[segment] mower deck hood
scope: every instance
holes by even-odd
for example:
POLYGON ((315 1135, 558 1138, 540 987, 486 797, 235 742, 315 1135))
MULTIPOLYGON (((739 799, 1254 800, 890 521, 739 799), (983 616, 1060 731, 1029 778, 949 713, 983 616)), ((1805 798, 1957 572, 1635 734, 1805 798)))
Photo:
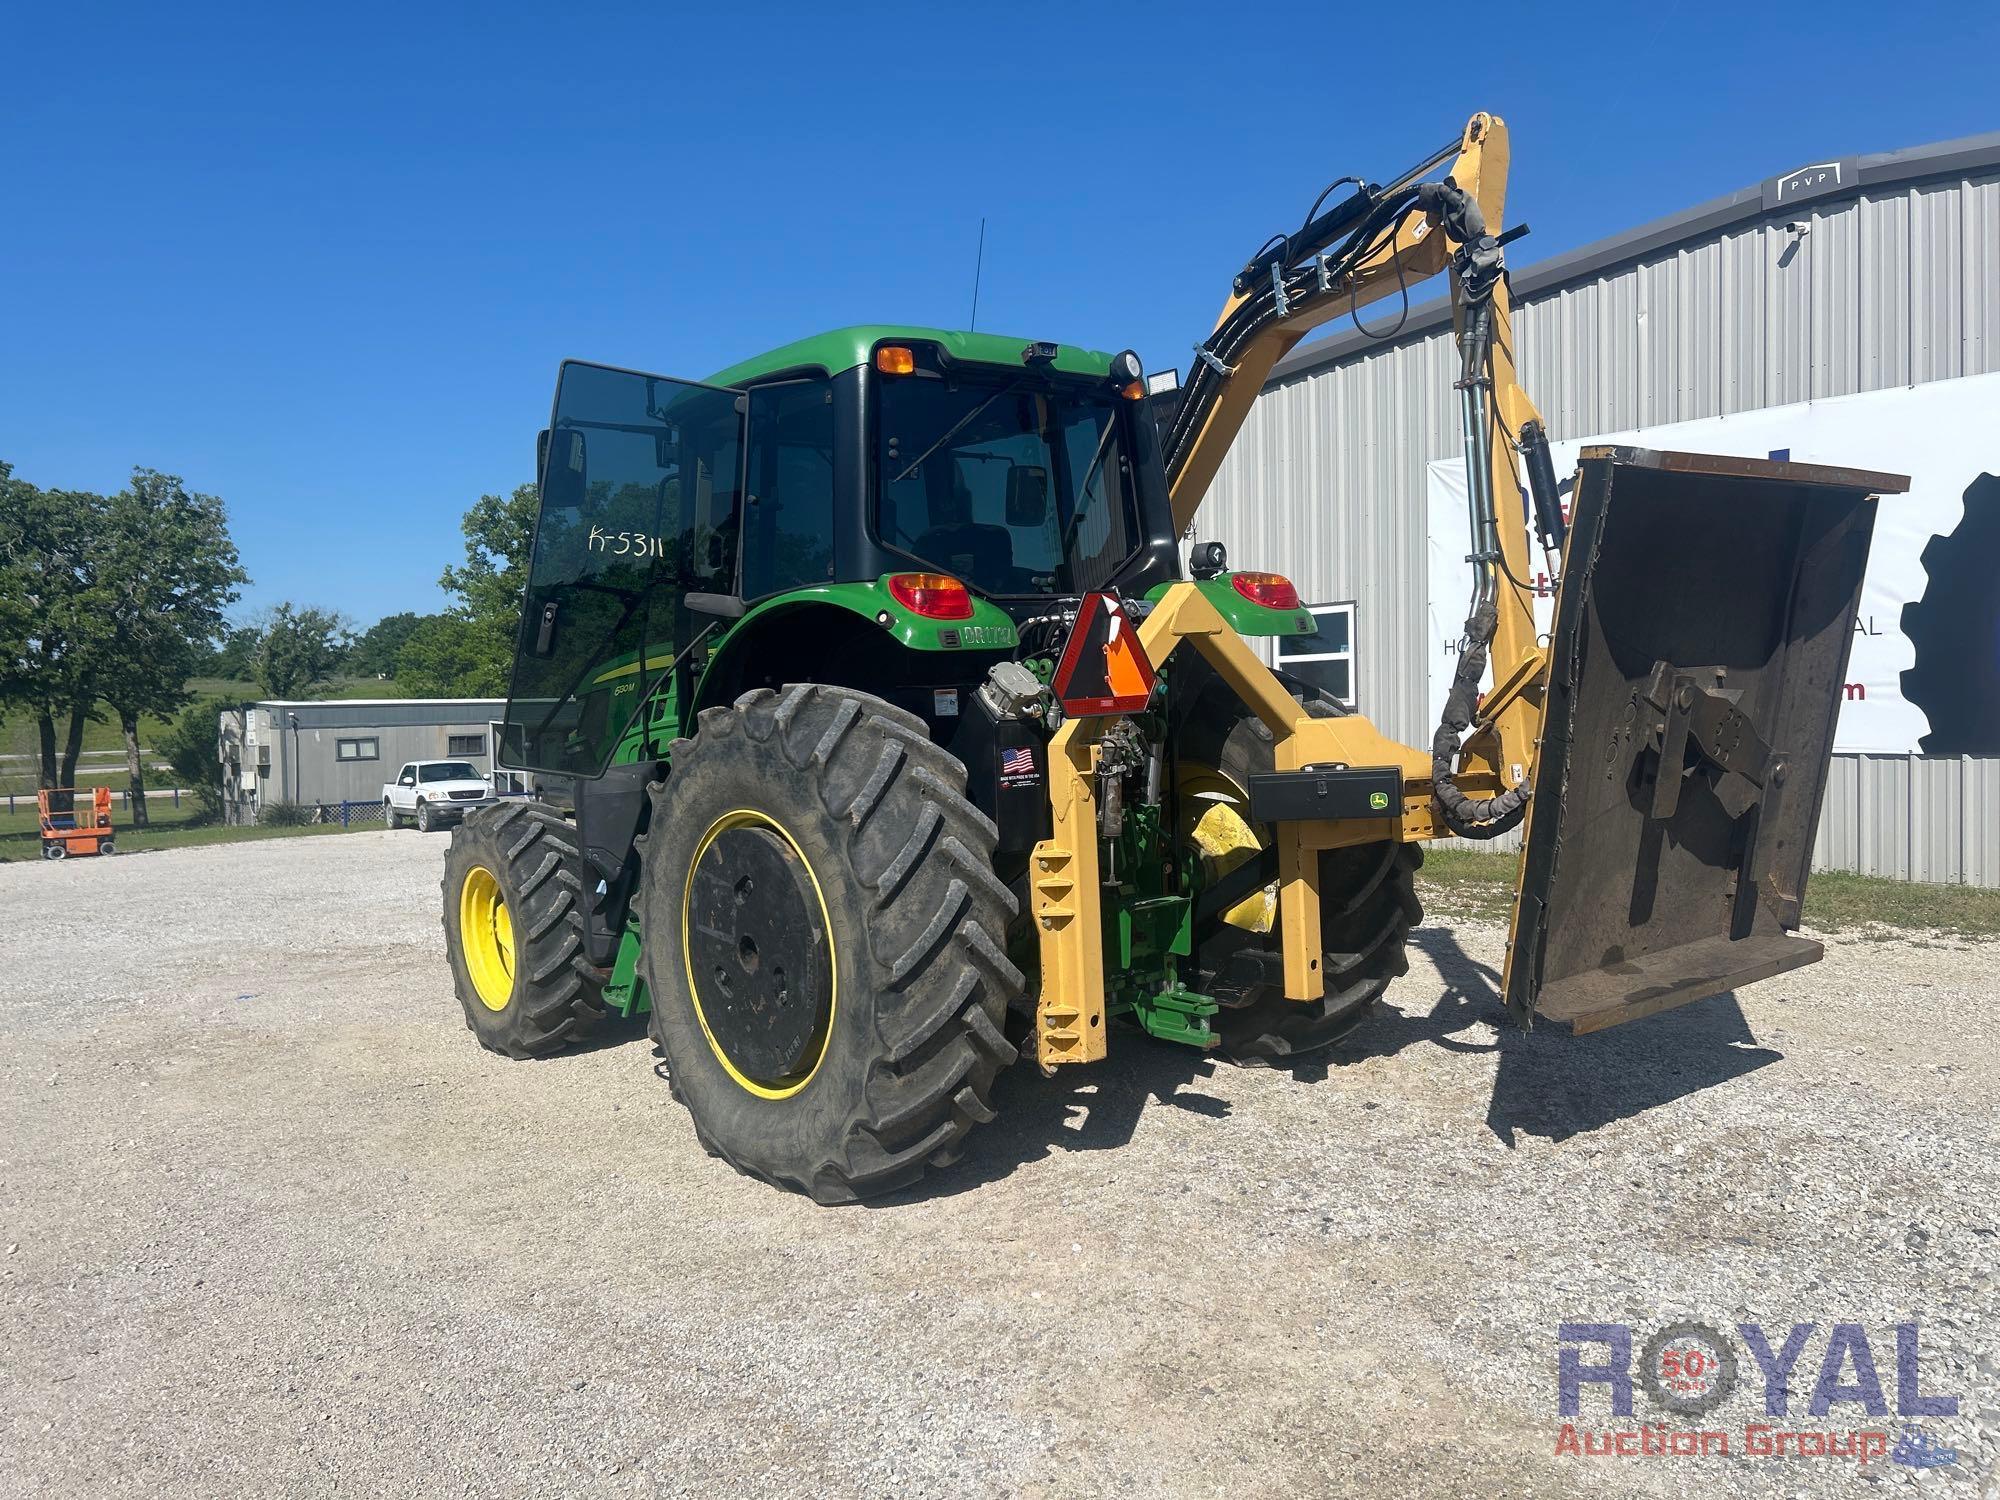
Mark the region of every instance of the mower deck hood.
POLYGON ((1583 454, 1553 631, 1544 728, 1527 818, 1505 985, 1506 1005, 1523 1024, 1538 1016, 1585 1032, 1637 1018, 1817 960, 1822 945, 1796 936, 1878 496, 1907 490, 1906 477, 1793 463, 1602 447, 1583 454))

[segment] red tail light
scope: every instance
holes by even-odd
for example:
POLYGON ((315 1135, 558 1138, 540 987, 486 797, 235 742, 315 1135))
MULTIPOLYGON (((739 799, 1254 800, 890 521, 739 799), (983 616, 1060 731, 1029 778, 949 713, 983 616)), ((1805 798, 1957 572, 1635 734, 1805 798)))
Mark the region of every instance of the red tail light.
POLYGON ((1298 609, 1300 603, 1299 596, 1293 584, 1283 576, 1266 572, 1246 572, 1234 572, 1231 580, 1237 592, 1247 600, 1265 607, 1284 610, 1298 609))
POLYGON ((907 609, 924 618, 938 620, 963 620, 973 617, 973 602, 968 590, 961 581, 950 575, 924 572, 891 575, 887 581, 892 596, 907 609))

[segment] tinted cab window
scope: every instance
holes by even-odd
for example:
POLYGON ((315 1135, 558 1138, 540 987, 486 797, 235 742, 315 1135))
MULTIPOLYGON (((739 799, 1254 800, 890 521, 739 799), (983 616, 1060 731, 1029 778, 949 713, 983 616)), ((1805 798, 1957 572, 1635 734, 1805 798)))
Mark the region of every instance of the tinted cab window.
POLYGON ((1139 540, 1120 405, 1108 391, 1029 383, 984 372, 952 380, 923 374, 883 378, 878 385, 876 534, 885 546, 955 575, 982 592, 1007 597, 1077 592, 1102 586, 1136 550, 1139 540))
POLYGON ((600 775, 637 711, 690 632, 682 598, 689 591, 729 591, 735 579, 742 421, 738 392, 571 361, 563 366, 542 474, 541 503, 500 760, 505 765, 587 776, 600 775))
POLYGON ((742 594, 748 599, 831 581, 834 575, 834 411, 830 384, 822 379, 757 388, 748 394, 749 453, 744 515, 742 594))

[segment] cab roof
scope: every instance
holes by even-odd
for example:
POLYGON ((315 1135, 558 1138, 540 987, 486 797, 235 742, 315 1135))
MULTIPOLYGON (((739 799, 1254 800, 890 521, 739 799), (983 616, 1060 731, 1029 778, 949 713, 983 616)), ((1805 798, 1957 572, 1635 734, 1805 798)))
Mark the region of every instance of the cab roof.
MULTIPOLYGON (((1030 340, 993 333, 952 331, 906 325, 853 325, 799 340, 731 366, 710 377, 708 384, 736 387, 782 374, 833 374, 868 363, 875 345, 900 340, 940 344, 957 360, 1018 368, 1030 340)), ((1065 373, 1089 376, 1109 376, 1111 354, 1065 344, 1058 346, 1052 367, 1065 373)))

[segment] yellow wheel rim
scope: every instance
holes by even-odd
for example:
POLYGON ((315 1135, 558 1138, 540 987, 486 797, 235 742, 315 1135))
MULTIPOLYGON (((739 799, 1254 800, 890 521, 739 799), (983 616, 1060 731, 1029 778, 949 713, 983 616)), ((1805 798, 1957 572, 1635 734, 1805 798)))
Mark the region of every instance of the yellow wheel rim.
MULTIPOLYGON (((1179 826, 1189 831, 1187 837, 1201 857, 1209 880, 1217 879, 1257 856, 1263 845, 1247 817, 1248 794, 1230 778, 1211 768, 1190 764, 1181 769, 1178 784, 1180 807, 1179 826)), ((1253 894, 1224 913, 1222 920, 1227 924, 1254 933, 1270 933, 1276 918, 1276 896, 1269 887, 1253 894)))
POLYGON ((460 890, 460 945, 480 1002, 494 1012, 505 1010, 513 996, 516 954, 511 918, 497 877, 485 867, 474 867, 467 873, 460 890))
POLYGON ((733 1081, 750 1093, 764 1099, 780 1100, 800 1093, 817 1074, 830 1043, 838 1004, 839 962, 834 930, 817 874, 795 837, 781 824, 760 810, 736 809, 722 815, 705 831, 691 859, 683 894, 681 921, 681 947, 688 995, 704 1035, 716 1059, 733 1081), (753 827, 770 831, 787 845, 805 872, 818 905, 827 941, 829 966, 832 978, 824 1028, 809 1065, 797 1076, 765 1083, 748 1076, 735 1064, 718 1041, 703 1010, 693 965, 691 938, 694 877, 703 856, 718 837, 729 830, 753 827))

